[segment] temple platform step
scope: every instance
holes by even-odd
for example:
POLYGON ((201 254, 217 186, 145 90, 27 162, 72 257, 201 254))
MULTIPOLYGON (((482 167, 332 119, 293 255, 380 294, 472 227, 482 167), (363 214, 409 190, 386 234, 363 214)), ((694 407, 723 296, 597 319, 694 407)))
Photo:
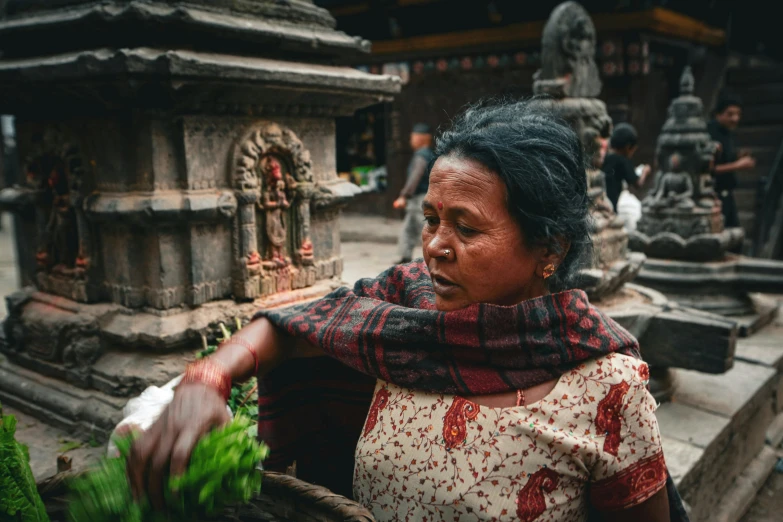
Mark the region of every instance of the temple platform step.
POLYGON ((11 362, 0 354, 0 402, 85 440, 92 438, 99 442, 105 441, 119 421, 123 419, 122 410, 129 398, 114 397, 100 391, 82 389, 61 380, 50 378, 28 370, 11 362))
POLYGON ((777 461, 777 453, 770 444, 783 439, 783 388, 780 383, 783 366, 783 327, 773 324, 753 335, 738 342, 734 367, 723 375, 711 375, 685 370, 671 370, 677 383, 672 401, 659 406, 657 415, 663 439, 664 450, 669 470, 683 497, 690 507, 692 522, 712 521, 737 522, 745 512, 777 461))

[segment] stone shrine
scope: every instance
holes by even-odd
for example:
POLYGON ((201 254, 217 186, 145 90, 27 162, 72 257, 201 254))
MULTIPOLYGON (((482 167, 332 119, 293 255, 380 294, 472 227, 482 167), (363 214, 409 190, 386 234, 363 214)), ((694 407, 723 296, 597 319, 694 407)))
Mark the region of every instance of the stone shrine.
POLYGON ((711 170, 718 144, 712 141, 708 133, 701 100, 694 95, 694 78, 689 66, 684 69, 680 82, 680 96, 672 102, 658 142, 656 154, 659 171, 655 174, 654 187, 642 203, 643 214, 631 236, 632 247, 651 257, 703 261, 721 259, 729 249, 739 246, 743 240, 743 229, 724 229, 720 203, 713 189, 711 170))
POLYGON ((320 296, 341 282, 339 209, 357 190, 335 173, 335 117, 390 98, 400 88, 399 80, 332 65, 341 56, 369 51, 369 43, 334 30, 334 19, 310 0, 63 1, 7 1, 0 19, 0 113, 15 115, 24 182, 0 192, 0 206, 16 214, 16 244, 24 289, 7 297, 9 313, 0 335, 0 401, 71 428, 90 430, 101 436, 112 429, 128 396, 174 377, 199 345, 200 334, 210 323, 248 316, 262 306, 277 306, 320 296))
POLYGON ((771 318, 775 308, 770 301, 768 306, 763 299, 752 301, 747 292, 783 292, 783 263, 747 258, 731 254, 731 250, 743 243, 742 228, 724 228, 720 202, 714 191, 711 173, 718 144, 712 141, 707 131, 702 101, 694 95, 694 79, 690 67, 685 67, 680 82, 680 95, 672 101, 658 141, 656 155, 659 169, 655 176, 654 187, 642 203, 642 216, 630 238, 630 248, 648 255, 648 259, 638 279, 642 283, 659 290, 683 305, 731 316, 748 316, 740 319, 742 333, 758 328, 771 318))
POLYGON ((629 236, 607 197, 605 189, 605 176, 601 169, 600 144, 611 135, 612 123, 604 103, 597 98, 601 90, 601 84, 594 58, 596 49, 596 31, 588 13, 577 2, 566 2, 556 7, 545 26, 542 41, 542 67, 534 77, 533 92, 541 97, 537 101, 568 122, 581 138, 586 156, 591 163, 587 170, 588 192, 594 227, 592 235, 595 257, 592 267, 582 271, 579 286, 588 293, 590 300, 625 327, 639 340, 644 358, 651 366, 651 389, 658 400, 668 399, 675 387, 668 368, 682 368, 711 373, 723 373, 732 367, 736 340, 736 326, 721 317, 676 305, 656 290, 631 283, 645 264, 645 254, 628 250, 629 236), (691 345, 694 338, 700 338, 706 348, 691 345))

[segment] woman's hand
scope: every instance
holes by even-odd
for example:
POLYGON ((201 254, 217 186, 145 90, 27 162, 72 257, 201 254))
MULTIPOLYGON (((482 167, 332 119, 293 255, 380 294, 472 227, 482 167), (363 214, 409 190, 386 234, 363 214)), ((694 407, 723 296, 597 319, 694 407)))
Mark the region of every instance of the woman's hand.
POLYGON ((200 438, 214 427, 222 425, 230 421, 230 416, 226 408, 226 402, 216 389, 202 384, 186 384, 177 388, 173 399, 155 423, 133 443, 128 462, 128 474, 132 490, 137 498, 147 494, 153 507, 160 511, 164 506, 164 490, 166 477, 180 475, 185 472, 193 449, 200 438))

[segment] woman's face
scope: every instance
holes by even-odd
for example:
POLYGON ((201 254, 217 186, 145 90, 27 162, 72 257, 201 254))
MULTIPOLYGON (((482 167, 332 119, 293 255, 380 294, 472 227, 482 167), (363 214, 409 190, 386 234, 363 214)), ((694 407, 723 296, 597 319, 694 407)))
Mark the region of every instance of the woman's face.
POLYGON ((507 210, 507 191, 499 177, 479 162, 452 156, 444 156, 437 160, 431 171, 429 188, 423 204, 425 222, 422 234, 425 260, 432 276, 437 308, 443 311, 461 309, 478 302, 509 306, 547 293, 543 277, 544 267, 552 261, 556 266, 560 259, 545 247, 529 247, 519 226, 507 210))

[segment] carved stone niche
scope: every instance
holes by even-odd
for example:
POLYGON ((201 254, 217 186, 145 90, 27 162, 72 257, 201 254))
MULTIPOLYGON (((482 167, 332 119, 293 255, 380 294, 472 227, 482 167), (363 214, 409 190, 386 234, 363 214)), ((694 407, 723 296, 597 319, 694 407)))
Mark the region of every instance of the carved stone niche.
POLYGON ((315 285, 317 274, 313 245, 310 235, 310 205, 315 191, 310 154, 293 131, 273 123, 262 123, 251 128, 236 146, 232 181, 239 207, 236 219, 233 250, 234 262, 233 284, 235 296, 240 299, 251 299, 315 285))
POLYGON ((80 302, 90 302, 98 299, 98 287, 95 276, 94 251, 88 222, 85 218, 83 206, 85 178, 93 178, 91 167, 84 159, 79 147, 74 140, 67 138, 64 130, 58 126, 34 127, 19 135, 20 150, 28 151, 22 165, 25 178, 17 193, 20 200, 26 199, 33 202, 35 231, 32 235, 32 250, 35 256, 34 264, 28 258, 28 274, 35 273, 31 280, 40 290, 80 302))

